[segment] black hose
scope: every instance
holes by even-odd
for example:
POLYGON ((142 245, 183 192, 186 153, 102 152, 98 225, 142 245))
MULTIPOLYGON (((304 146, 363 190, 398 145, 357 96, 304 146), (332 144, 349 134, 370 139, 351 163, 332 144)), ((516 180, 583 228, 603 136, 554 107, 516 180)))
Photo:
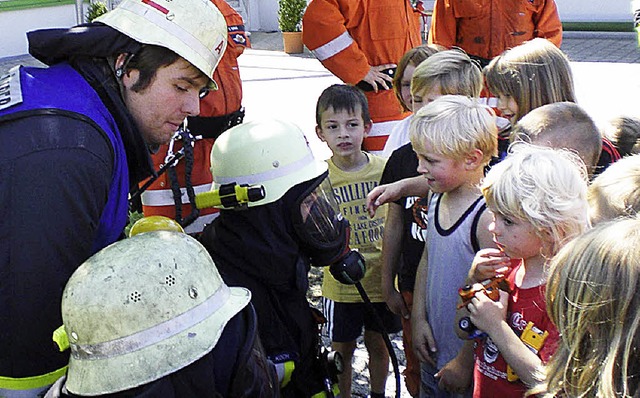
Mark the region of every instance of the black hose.
POLYGON ((360 282, 356 282, 355 286, 364 302, 365 302, 366 307, 373 317, 382 332, 383 339, 388 351, 393 366, 396 385, 396 398, 401 398, 401 381, 398 360, 388 335, 384 327, 384 323, 376 311, 365 290, 360 282))

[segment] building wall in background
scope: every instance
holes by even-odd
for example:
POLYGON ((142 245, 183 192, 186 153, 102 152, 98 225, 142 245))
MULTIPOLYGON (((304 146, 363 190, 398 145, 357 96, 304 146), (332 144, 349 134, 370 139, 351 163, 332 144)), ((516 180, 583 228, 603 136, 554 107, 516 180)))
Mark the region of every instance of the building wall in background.
POLYGON ((556 0, 561 20, 564 22, 629 22, 632 16, 631 3, 629 0, 556 0))
POLYGON ((28 52, 26 32, 43 28, 69 27, 76 24, 76 16, 74 4, 67 5, 46 7, 7 11, 0 10, 0 26, 4 26, 2 37, 0 41, 0 57, 8 57, 22 55, 28 52))

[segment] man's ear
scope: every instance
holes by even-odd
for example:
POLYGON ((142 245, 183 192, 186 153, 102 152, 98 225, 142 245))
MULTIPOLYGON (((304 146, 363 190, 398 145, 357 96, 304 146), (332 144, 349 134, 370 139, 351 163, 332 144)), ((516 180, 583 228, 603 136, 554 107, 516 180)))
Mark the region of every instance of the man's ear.
POLYGON ((115 61, 114 69, 116 74, 116 78, 120 79, 124 76, 126 64, 129 57, 129 55, 125 53, 121 53, 123 54, 119 54, 115 61))
POLYGON ((122 53, 124 54, 119 54, 115 61, 115 70, 116 78, 121 81, 124 86, 128 88, 135 84, 138 80, 139 76, 139 71, 135 69, 126 71, 126 67, 128 62, 131 57, 130 54, 122 53))
POLYGON ((324 135, 322 131, 322 130, 319 125, 316 125, 315 130, 318 137, 321 141, 326 142, 325 137, 324 139, 324 135))
POLYGON ((368 122, 364 124, 364 137, 367 137, 372 129, 373 123, 370 119, 368 122))

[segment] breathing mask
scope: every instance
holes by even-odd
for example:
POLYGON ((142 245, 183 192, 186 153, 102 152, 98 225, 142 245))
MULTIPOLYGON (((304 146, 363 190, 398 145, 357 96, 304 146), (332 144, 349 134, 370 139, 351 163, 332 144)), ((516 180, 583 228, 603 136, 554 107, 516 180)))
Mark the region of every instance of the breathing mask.
POLYGON ((328 171, 316 178, 307 190, 296 201, 293 210, 293 218, 295 229, 302 242, 301 247, 311 258, 312 264, 316 266, 330 266, 330 272, 340 283, 353 284, 357 282, 364 276, 365 266, 363 257, 356 251, 350 249, 349 244, 350 230, 349 223, 339 211, 332 187, 328 178, 328 171))

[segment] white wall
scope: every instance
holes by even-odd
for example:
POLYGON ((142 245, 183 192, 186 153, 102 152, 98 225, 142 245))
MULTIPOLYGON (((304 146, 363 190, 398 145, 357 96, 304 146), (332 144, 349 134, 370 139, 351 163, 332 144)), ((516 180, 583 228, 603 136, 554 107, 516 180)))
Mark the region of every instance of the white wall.
POLYGON ((43 28, 50 28, 69 27, 76 24, 76 14, 74 4, 69 5, 0 12, 0 26, 11 27, 7 29, 3 29, 2 38, 0 41, 0 57, 11 57, 28 53, 28 48, 26 36, 26 32, 43 28))
POLYGON ((277 14, 278 8, 278 0, 248 0, 248 9, 249 19, 247 29, 254 31, 275 31, 279 30, 278 25, 278 18, 277 14))
POLYGON ((561 20, 564 22, 628 22, 632 21, 631 3, 630 0, 556 0, 561 20))

